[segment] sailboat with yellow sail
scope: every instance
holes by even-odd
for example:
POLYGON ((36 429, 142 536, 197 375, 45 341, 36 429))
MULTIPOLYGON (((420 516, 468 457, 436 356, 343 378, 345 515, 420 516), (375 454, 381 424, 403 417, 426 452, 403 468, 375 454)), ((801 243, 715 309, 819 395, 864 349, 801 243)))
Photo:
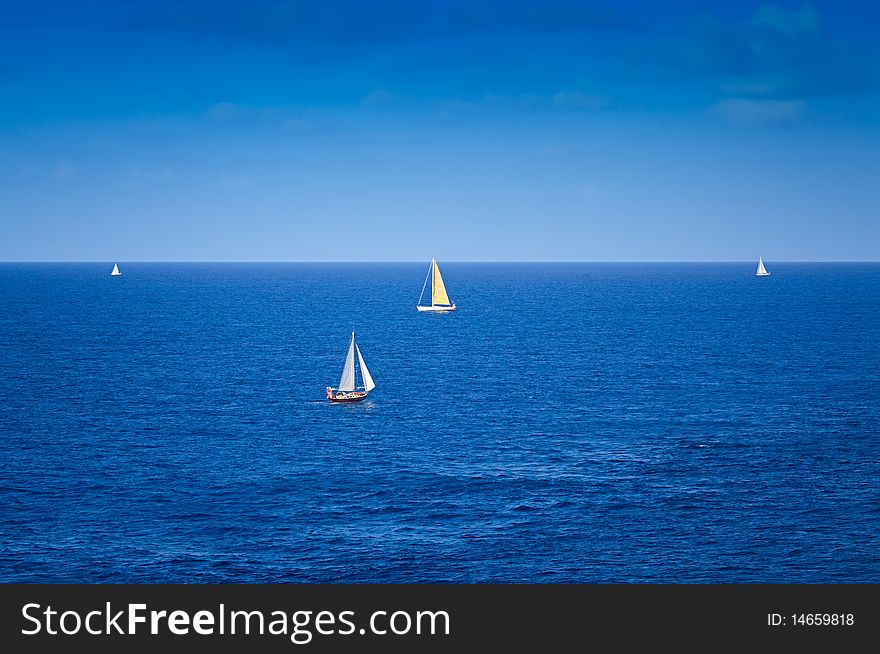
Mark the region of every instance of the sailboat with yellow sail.
POLYGON ((432 258, 428 273, 417 305, 418 312, 444 312, 455 311, 456 307, 455 303, 450 301, 436 259, 432 258), (429 279, 431 280, 431 288, 430 305, 422 303, 428 283, 429 279))

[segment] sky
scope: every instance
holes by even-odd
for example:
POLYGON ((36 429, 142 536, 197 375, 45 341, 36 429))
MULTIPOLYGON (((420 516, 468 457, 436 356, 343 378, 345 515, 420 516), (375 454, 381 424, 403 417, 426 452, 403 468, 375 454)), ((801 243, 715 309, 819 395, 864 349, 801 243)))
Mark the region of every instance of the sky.
POLYGON ((763 2, 479 0, 466 1, 322 0, 52 2, 15 0, 0 3, 0 261, 426 261, 748 261, 880 261, 880 4, 868 1, 763 2))

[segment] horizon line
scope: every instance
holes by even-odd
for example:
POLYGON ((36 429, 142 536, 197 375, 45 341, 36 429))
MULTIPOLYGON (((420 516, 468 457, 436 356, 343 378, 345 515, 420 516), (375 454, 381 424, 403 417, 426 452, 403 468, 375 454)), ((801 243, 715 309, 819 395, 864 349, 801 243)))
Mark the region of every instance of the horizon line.
MULTIPOLYGON (((199 264, 375 264, 424 264, 426 260, 329 260, 317 259, 313 260, 295 259, 284 260, 278 259, 138 259, 127 260, 123 259, 87 259, 24 259, 20 260, 0 260, 0 264, 44 264, 49 263, 62 264, 110 264, 122 262, 132 264, 176 263, 199 264)), ((664 259, 652 260, 525 260, 491 259, 481 260, 459 259, 441 259, 443 263, 488 264, 686 264, 755 263, 755 259, 681 260, 664 259)), ((767 259, 771 263, 840 263, 867 264, 880 263, 880 259, 876 260, 858 259, 767 259)))
MULTIPOLYGON (((248 265, 378 265, 399 264, 415 264, 424 265, 426 261, 396 259, 359 261, 355 260, 303 259, 282 260, 278 259, 134 259, 99 260, 95 259, 23 259, 21 260, 0 260, 2 266, 13 265, 60 264, 83 265, 110 265, 122 263, 123 265, 186 264, 202 265, 213 264, 248 265)), ((686 259, 676 260, 669 259, 655 260, 642 259, 596 260, 538 260, 488 259, 479 261, 471 259, 444 259, 439 262, 445 264, 506 265, 544 265, 548 264, 567 265, 673 265, 680 264, 703 265, 740 264, 755 265, 756 259, 727 259, 705 260, 686 259)), ((880 264, 880 260, 872 259, 769 259, 763 263, 770 265, 785 264, 880 264)))

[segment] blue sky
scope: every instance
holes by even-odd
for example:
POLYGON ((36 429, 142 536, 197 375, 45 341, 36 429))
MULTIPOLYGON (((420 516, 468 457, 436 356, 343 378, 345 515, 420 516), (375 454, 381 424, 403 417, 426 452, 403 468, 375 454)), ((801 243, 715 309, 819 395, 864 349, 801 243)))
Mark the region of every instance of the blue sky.
POLYGON ((880 244, 880 9, 874 2, 573 2, 474 0, 463 2, 260 0, 253 2, 31 2, 0 4, 0 260, 428 260, 756 260, 879 260, 880 244))

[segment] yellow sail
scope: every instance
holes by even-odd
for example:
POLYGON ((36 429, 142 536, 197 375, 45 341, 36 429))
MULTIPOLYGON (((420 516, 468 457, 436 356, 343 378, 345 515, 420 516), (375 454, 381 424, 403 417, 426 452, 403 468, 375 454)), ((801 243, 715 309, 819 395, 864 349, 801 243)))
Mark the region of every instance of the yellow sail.
POLYGON ((432 305, 449 305, 450 303, 447 293, 439 268, 435 259, 433 262, 434 271, 432 285, 432 305))

